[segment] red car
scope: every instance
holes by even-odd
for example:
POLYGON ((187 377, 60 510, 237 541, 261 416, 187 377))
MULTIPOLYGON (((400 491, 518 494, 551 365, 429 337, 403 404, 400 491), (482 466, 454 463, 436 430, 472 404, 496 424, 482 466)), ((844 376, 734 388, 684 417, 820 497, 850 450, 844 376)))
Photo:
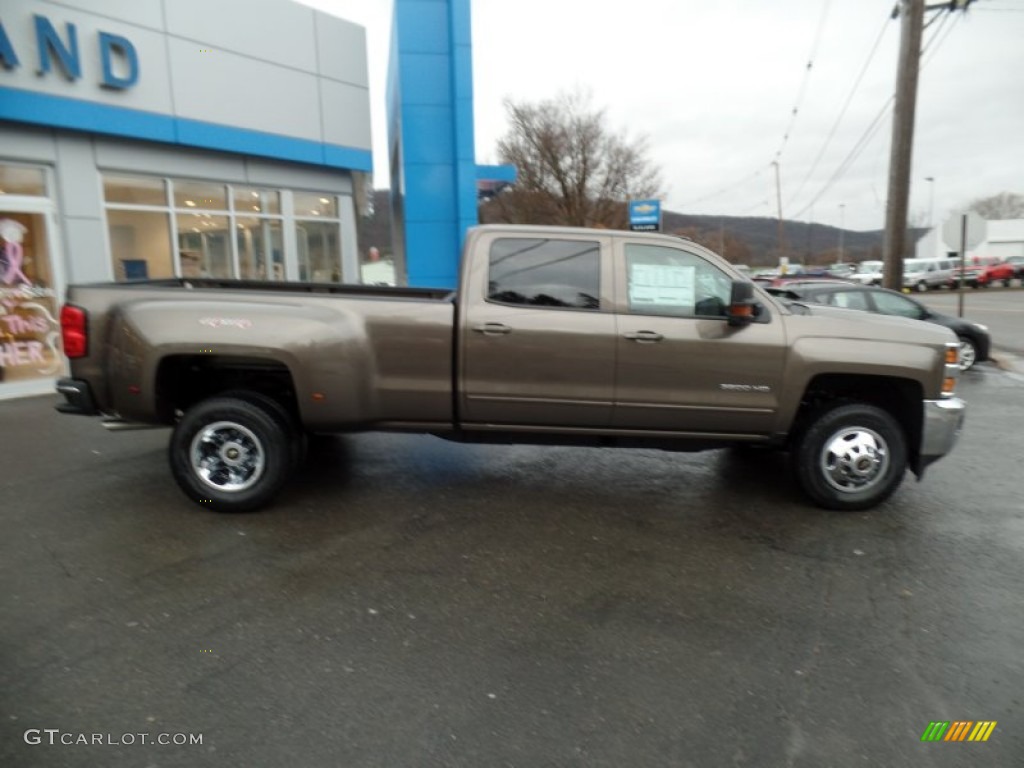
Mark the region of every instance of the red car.
MULTIPOLYGON (((973 288, 988 287, 999 282, 1008 287, 1015 274, 1015 265, 1002 261, 993 264, 983 265, 967 265, 964 270, 964 283, 973 288)), ((960 271, 956 270, 954 281, 954 286, 959 284, 960 271)))

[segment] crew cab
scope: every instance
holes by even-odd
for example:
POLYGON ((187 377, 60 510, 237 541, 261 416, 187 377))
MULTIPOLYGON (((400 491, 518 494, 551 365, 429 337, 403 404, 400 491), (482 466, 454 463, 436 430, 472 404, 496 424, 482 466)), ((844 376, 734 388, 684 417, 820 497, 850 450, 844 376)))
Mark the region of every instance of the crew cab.
POLYGON ((914 321, 779 300, 762 291, 724 260, 691 241, 660 234, 554 227, 487 225, 467 232, 458 291, 189 278, 72 286, 60 317, 72 375, 58 383, 64 413, 99 415, 116 425, 170 426, 169 464, 179 486, 193 501, 221 511, 251 510, 269 502, 302 460, 306 433, 388 430, 423 432, 450 440, 652 447, 683 451, 750 445, 789 450, 801 488, 811 500, 828 509, 851 510, 873 507, 895 492, 908 468, 918 475, 954 446, 967 406, 954 394, 959 374, 958 343, 950 329, 914 321))

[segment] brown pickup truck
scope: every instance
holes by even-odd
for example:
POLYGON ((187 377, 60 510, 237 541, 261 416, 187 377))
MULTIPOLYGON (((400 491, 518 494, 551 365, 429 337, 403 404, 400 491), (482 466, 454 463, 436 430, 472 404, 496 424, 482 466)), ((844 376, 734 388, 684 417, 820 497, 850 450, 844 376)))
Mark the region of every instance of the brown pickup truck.
POLYGON ((779 300, 767 295, 721 258, 690 241, 665 235, 531 226, 482 226, 468 233, 458 291, 200 279, 73 286, 62 312, 63 343, 73 375, 58 382, 62 412, 105 416, 111 426, 172 426, 169 453, 172 472, 183 491, 196 502, 224 511, 249 510, 268 503, 302 459, 307 433, 383 430, 416 431, 460 441, 636 446, 688 451, 742 445, 789 450, 802 489, 820 506, 843 510, 866 509, 884 500, 898 487, 908 468, 917 475, 952 448, 964 420, 965 404, 956 396, 958 343, 951 331, 933 324, 779 300))

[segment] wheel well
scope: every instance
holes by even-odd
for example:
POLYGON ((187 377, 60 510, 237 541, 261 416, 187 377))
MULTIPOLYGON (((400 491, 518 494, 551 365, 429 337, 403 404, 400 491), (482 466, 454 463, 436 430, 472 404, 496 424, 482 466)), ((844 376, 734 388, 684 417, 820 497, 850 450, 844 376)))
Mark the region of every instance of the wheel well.
POLYGON ((802 432, 809 418, 816 412, 834 403, 844 402, 861 402, 871 404, 888 412, 902 427, 907 437, 908 461, 915 473, 919 473, 920 463, 919 451, 923 426, 923 407, 924 391, 920 383, 910 379, 878 376, 841 374, 825 374, 814 377, 808 385, 798 411, 795 427, 790 433, 794 438, 802 432))
POLYGON ((161 360, 156 375, 156 407, 162 421, 172 424, 178 411, 184 411, 197 402, 230 390, 242 390, 258 392, 274 399, 294 415, 299 414, 291 371, 279 361, 258 358, 203 355, 172 355, 161 360))

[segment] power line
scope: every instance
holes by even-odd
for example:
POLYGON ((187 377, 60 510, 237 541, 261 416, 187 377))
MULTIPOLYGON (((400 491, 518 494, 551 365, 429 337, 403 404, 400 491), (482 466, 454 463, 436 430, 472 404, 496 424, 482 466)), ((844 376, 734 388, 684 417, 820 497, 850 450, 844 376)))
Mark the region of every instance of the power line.
MULTIPOLYGON (((812 44, 810 56, 804 72, 795 105, 791 111, 790 120, 783 135, 780 145, 774 156, 773 162, 777 161, 782 154, 790 136, 801 104, 805 95, 810 73, 812 69, 826 21, 831 0, 825 1, 812 44)), ((764 173, 771 164, 771 162, 739 180, 707 194, 681 202, 679 207, 685 207, 711 200, 750 182, 764 173)))
POLYGON ((829 10, 830 0, 826 0, 822 8, 822 12, 812 45, 811 53, 802 78, 795 105, 792 110, 789 123, 785 131, 780 145, 774 156, 773 161, 779 160, 788 142, 807 88, 809 79, 829 10))
MULTIPOLYGON (((825 194, 850 168, 860 154, 868 145, 877 133, 895 98, 894 93, 886 102, 833 174, 812 200, 792 217, 796 219, 816 204, 825 194)), ((945 25, 945 21, 949 14, 947 12, 943 21, 922 47, 922 55, 931 48, 932 56, 922 63, 922 69, 931 61, 955 25, 951 25, 946 31, 946 35, 939 39, 945 25)))
POLYGON ((858 75, 855 80, 847 97, 821 148, 814 160, 811 168, 787 203, 787 207, 792 205, 793 201, 799 197, 800 193, 816 170, 823 156, 827 150, 867 70, 879 48, 883 38, 890 25, 891 18, 886 17, 881 29, 858 75))
POLYGON ((703 202, 715 198, 747 183, 760 176, 767 168, 761 168, 737 181, 708 194, 682 202, 679 205, 683 207, 703 202))

